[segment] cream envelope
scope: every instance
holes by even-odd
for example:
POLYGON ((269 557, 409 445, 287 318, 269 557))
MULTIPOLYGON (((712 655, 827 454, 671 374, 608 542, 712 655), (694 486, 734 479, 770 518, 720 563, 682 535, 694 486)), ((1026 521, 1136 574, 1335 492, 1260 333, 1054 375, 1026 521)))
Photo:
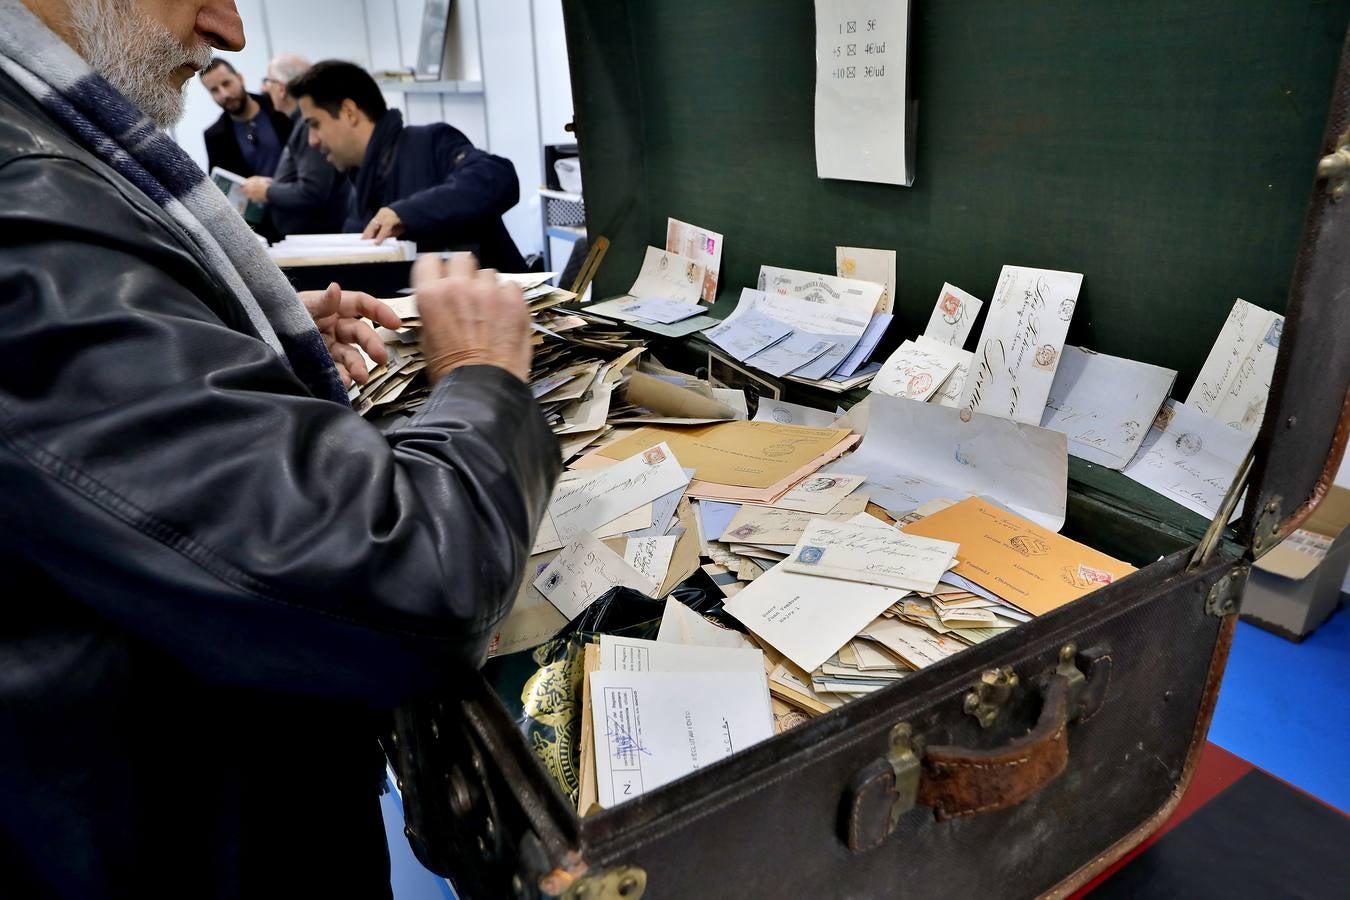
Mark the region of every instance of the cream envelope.
POLYGON ((959 349, 963 347, 983 304, 981 300, 949 283, 944 283, 941 293, 923 335, 944 345, 959 349))
POLYGON ((1186 406, 1198 413, 1218 419, 1236 429, 1254 434, 1260 427, 1271 385, 1284 322, 1284 317, 1237 299, 1186 401, 1186 406))
POLYGON ((896 251, 878 249, 847 247, 836 247, 836 268, 838 277, 865 281, 881 284, 884 288, 876 309, 877 313, 892 313, 896 291, 896 251))
POLYGON ((938 341, 922 334, 916 341, 920 348, 934 352, 940 349, 950 354, 957 363, 956 368, 929 401, 938 405, 954 409, 959 407, 974 356, 972 352, 942 344, 938 341))
POLYGON ((885 362, 870 384, 871 391, 905 399, 924 402, 930 399, 945 383, 961 362, 959 355, 921 347, 912 341, 905 341, 885 362))
POLYGON ((814 514, 830 513, 865 482, 865 476, 839 473, 813 475, 799 483, 771 505, 776 508, 814 514))
POLYGON ((964 649, 965 645, 953 637, 946 637, 932 632, 922 627, 895 619, 878 619, 864 627, 860 636, 874 641, 917 669, 936 663, 964 649))
POLYGON ((743 634, 714 624, 673 597, 668 597, 656 639, 657 643, 671 643, 689 646, 733 648, 745 648, 753 646, 743 634))
POLYGON ((631 298, 665 298, 697 304, 701 298, 704 285, 704 267, 694 259, 653 247, 648 247, 639 276, 628 292, 631 298))
POLYGON ((781 564, 766 572, 726 602, 725 609, 760 638, 771 645, 807 672, 815 670, 897 600, 903 592, 893 588, 842 581, 826 581, 816 577, 787 572, 781 564))
POLYGON ((994 294, 960 404, 963 413, 982 413, 1032 425, 1040 424, 1082 283, 1082 274, 1009 266, 1004 267, 994 294))
POLYGON ((864 315, 864 327, 877 307, 885 288, 882 284, 857 279, 843 278, 816 273, 761 265, 757 289, 767 295, 807 299, 815 303, 850 308, 864 315))
POLYGON ((841 522, 813 518, 783 568, 790 572, 888 586, 909 591, 933 591, 942 575, 950 567, 959 547, 955 543, 905 534, 866 515, 857 520, 841 522))
POLYGON ((818 519, 842 522, 852 518, 865 510, 869 498, 863 493, 854 493, 844 497, 827 515, 745 504, 735 515, 724 533, 718 538, 722 541, 760 545, 795 545, 812 521, 818 519))

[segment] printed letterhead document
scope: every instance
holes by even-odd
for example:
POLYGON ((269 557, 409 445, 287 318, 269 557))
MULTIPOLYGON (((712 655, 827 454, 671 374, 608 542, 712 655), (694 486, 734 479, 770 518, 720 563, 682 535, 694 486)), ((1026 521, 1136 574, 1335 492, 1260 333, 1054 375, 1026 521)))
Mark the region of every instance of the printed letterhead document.
POLYGON ((759 671, 703 672, 599 671, 590 675, 590 689, 595 736, 598 792, 601 805, 606 809, 657 788, 773 736, 773 718, 762 664, 759 671))
POLYGON ((1083 459, 1117 470, 1123 469, 1136 455, 1150 427, 1171 391, 1177 375, 1176 371, 1127 359, 1111 356, 1072 346, 1066 346, 1046 406, 1042 427, 1064 433, 1069 441, 1069 452, 1083 459))
POLYGON ((926 337, 955 348, 962 348, 983 305, 982 301, 965 291, 945 282, 924 334, 926 337))
POLYGON ((909 0, 816 0, 816 65, 815 132, 818 177, 909 186, 913 183, 914 174, 907 101, 909 0))
MULTIPOLYGON (((760 650, 744 644, 732 647, 722 646, 695 646, 602 634, 600 638, 600 671, 713 672, 749 672, 763 675, 765 671, 764 653, 760 650)), ((766 703, 768 699, 767 682, 763 682, 766 703)), ((667 605, 683 606, 672 598, 667 605)), ((716 627, 697 617, 711 628, 716 627)))
POLYGON ((696 261, 704 267, 704 278, 701 293, 702 300, 712 304, 716 297, 723 243, 723 235, 669 217, 667 227, 666 250, 696 261))
POLYGON ((1082 283, 1082 274, 1009 266, 1003 268, 966 382, 960 408, 964 415, 977 412, 1039 426, 1058 365, 1082 283))

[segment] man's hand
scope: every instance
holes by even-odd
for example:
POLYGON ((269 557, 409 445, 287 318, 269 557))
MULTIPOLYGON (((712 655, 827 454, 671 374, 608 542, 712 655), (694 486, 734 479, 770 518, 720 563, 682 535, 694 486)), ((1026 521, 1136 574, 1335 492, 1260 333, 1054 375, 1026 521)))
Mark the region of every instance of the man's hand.
POLYGON ((490 365, 505 369, 524 381, 529 379, 532 357, 528 310, 519 287, 499 284, 494 270, 478 271, 476 263, 469 253, 455 255, 449 263, 435 256, 420 257, 412 270, 417 306, 423 324, 421 339, 429 379, 433 384, 448 372, 463 366, 490 365))
POLYGON ((377 364, 388 362, 388 353, 383 342, 364 318, 368 318, 388 328, 399 329, 402 320, 390 307, 365 293, 341 290, 336 282, 325 291, 300 292, 300 297, 321 333, 345 385, 350 387, 353 382, 363 384, 370 378, 364 361, 354 345, 360 345, 377 364))
POLYGON ((362 235, 363 239, 374 239, 377 245, 389 238, 397 238, 405 232, 405 227, 397 213, 387 206, 379 210, 367 225, 362 235))
POLYGON ((271 177, 253 176, 246 179, 242 186, 243 193, 251 201, 264 204, 267 200, 267 193, 273 181, 271 177))

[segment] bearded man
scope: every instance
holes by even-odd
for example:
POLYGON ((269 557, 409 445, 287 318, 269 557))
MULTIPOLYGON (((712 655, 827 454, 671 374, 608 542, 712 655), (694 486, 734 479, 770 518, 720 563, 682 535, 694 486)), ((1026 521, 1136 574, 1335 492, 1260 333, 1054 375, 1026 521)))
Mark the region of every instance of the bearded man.
POLYGON ((464 258, 419 260, 414 277, 433 394, 419 418, 385 434, 351 412, 345 386, 367 375, 354 341, 380 362, 384 349, 364 317, 397 327, 398 317, 371 298, 338 289, 298 298, 221 193, 161 130, 181 115, 183 85, 218 50, 239 50, 245 39, 233 0, 0 0, 0 348, 8 362, 0 386, 0 524, 4 534, 0 659, 0 893, 6 897, 389 897, 388 860, 377 796, 384 768, 375 739, 389 708, 440 689, 482 660, 488 639, 513 597, 559 466, 559 450, 526 385, 531 360, 527 313, 520 294, 464 258))

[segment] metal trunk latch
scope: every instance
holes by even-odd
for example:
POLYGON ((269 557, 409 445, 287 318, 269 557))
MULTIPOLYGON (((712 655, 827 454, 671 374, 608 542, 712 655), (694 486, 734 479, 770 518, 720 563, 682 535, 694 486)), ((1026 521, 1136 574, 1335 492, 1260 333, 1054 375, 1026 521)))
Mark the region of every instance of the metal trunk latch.
POLYGON ((999 714, 1019 684, 1019 678, 1011 668, 1005 667, 1001 669, 989 670, 983 673, 980 680, 965 697, 963 709, 968 714, 976 718, 982 728, 988 729, 995 723, 999 714))
POLYGON ((918 789, 921 773, 921 762, 912 745, 912 731, 909 723, 900 723, 891 730, 889 737, 890 745, 888 761, 894 774, 894 798, 890 813, 890 830, 894 831, 902 817, 916 806, 918 789))
POLYGON ((586 875, 570 886, 562 895, 563 900, 639 900, 644 895, 647 884, 647 875, 644 869, 628 866, 586 875))
POLYGON ((1333 203, 1343 199, 1350 190, 1350 128, 1338 138, 1336 150, 1319 160, 1317 172, 1318 178, 1327 180, 1327 191, 1333 203))
POLYGON ((1250 573, 1250 564, 1243 563, 1228 571, 1210 590, 1206 599, 1205 610, 1207 614, 1217 617, 1222 617, 1237 613, 1240 606, 1240 600, 1250 573))

